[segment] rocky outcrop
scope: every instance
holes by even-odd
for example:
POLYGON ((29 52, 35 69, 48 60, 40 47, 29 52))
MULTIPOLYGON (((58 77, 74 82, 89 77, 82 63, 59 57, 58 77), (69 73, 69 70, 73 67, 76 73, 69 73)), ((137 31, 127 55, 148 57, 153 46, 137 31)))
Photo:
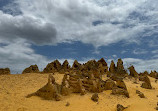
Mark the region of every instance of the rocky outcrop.
POLYGON ((110 65, 109 72, 112 73, 116 73, 116 67, 114 61, 112 60, 110 65))
POLYGON ((99 59, 97 63, 100 65, 98 65, 98 69, 99 69, 101 74, 106 74, 104 73, 108 72, 108 67, 106 62, 103 57, 102 59, 101 57, 100 61, 99 59))
POLYGON ((123 80, 121 78, 120 80, 116 80, 116 85, 119 89, 120 88, 127 90, 127 88, 123 80))
POLYGON ((66 60, 65 60, 62 65, 61 68, 62 69, 58 72, 62 73, 69 72, 71 67, 70 66, 68 61, 66 60))
POLYGON ((48 83, 44 86, 34 93, 28 95, 27 97, 36 96, 38 96, 44 99, 49 100, 54 100, 58 101, 61 100, 60 90, 61 86, 55 82, 55 77, 54 79, 53 75, 50 74, 48 78, 48 83))
POLYGON ((81 64, 76 60, 75 60, 72 66, 72 69, 75 70, 81 70, 81 64))
POLYGON ((37 65, 31 65, 31 66, 25 69, 24 70, 22 73, 22 74, 29 73, 39 73, 39 70, 37 65))
POLYGON ((135 69, 133 65, 132 66, 128 68, 130 72, 130 74, 129 75, 136 78, 138 77, 138 74, 135 69))
POLYGON ((104 88, 106 90, 112 90, 116 85, 114 81, 110 79, 109 79, 105 81, 104 88))
POLYGON ((144 81, 143 82, 141 86, 143 88, 148 89, 152 89, 151 83, 149 78, 147 77, 149 76, 142 74, 144 75, 140 75, 139 78, 140 81, 144 81))
POLYGON ((116 86, 114 88, 113 86, 112 93, 114 95, 123 95, 127 97, 128 98, 129 98, 129 94, 126 86, 123 80, 122 79, 118 79, 116 82, 116 86))
POLYGON ((10 69, 8 68, 0 68, 0 75, 3 75, 10 74, 10 69))
POLYGON ((154 78, 157 79, 158 79, 158 73, 155 71, 151 71, 151 74, 150 72, 149 76, 154 78))
POLYGON ((127 90, 121 88, 115 87, 112 89, 112 93, 110 94, 117 95, 123 95, 128 98, 129 98, 129 94, 127 90))
POLYGON ((126 70, 124 68, 122 59, 118 59, 117 66, 117 74, 122 75, 123 75, 127 74, 126 70))
POLYGON ((104 58, 100 58, 102 59, 98 60, 98 63, 102 63, 101 64, 106 67, 107 65, 106 60, 105 62, 104 58))
POLYGON ((59 72, 60 71, 62 67, 61 68, 61 64, 58 60, 54 60, 56 61, 49 63, 43 71, 45 73, 50 73, 59 72))

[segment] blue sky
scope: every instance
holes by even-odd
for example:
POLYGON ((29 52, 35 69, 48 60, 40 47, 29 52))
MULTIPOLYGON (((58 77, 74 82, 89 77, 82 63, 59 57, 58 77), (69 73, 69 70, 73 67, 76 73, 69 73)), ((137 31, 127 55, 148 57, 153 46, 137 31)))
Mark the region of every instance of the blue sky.
POLYGON ((37 64, 41 70, 45 67, 48 62, 58 59, 62 62, 67 58, 71 65, 76 58, 81 64, 91 59, 95 59, 97 60, 104 57, 109 65, 112 59, 116 62, 118 58, 123 58, 125 67, 127 67, 131 64, 135 66, 137 71, 140 72, 146 70, 148 71, 153 70, 158 70, 158 41, 157 43, 158 35, 158 9, 156 5, 158 1, 154 0, 120 0, 122 1, 114 0, 66 0, 39 0, 19 0, 0 0, 0 58, 1 60, 0 67, 10 67, 13 74, 14 73, 21 73, 22 70, 32 64, 37 64))

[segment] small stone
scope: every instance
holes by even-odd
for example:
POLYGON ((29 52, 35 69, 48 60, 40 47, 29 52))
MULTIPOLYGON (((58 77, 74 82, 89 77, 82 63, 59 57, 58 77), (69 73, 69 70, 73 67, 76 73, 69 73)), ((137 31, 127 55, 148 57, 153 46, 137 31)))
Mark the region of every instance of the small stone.
POLYGON ((145 98, 144 94, 138 90, 136 90, 136 95, 137 93, 140 98, 145 98))
POLYGON ((61 99, 61 96, 58 94, 55 95, 55 100, 58 101, 62 100, 61 99))
POLYGON ((65 106, 70 106, 70 103, 68 101, 65 106))
POLYGON ((154 108, 157 110, 158 110, 158 107, 154 108))
POLYGON ((122 111, 128 107, 126 107, 122 106, 121 104, 117 104, 117 111, 122 111))
POLYGON ((92 95, 91 100, 95 101, 93 102, 98 102, 98 100, 99 98, 97 93, 96 93, 92 95))

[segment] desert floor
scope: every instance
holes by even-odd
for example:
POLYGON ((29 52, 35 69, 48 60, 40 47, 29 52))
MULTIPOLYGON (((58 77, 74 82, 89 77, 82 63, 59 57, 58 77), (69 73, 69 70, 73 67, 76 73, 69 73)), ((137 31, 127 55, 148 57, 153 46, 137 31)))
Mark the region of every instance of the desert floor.
MULTIPOLYGON (((78 94, 72 94, 69 96, 63 97, 61 101, 44 100, 39 97, 34 96, 30 98, 26 98, 27 95, 32 93, 36 91, 47 83, 47 80, 48 74, 18 74, 14 75, 0 75, 0 111, 116 111, 116 105, 118 104, 122 104, 123 106, 127 106, 129 107, 123 111, 155 111, 155 108, 158 101, 158 83, 155 83, 155 79, 154 78, 150 78, 153 89, 144 89, 140 87, 140 83, 138 84, 134 84, 132 80, 126 79, 125 82, 130 95, 130 98, 126 98, 122 96, 110 95, 111 91, 105 91, 101 93, 99 93, 99 101, 98 103, 94 102, 90 99, 92 95, 92 93, 87 93, 86 95, 82 96, 78 94), (147 98, 141 98, 136 94, 136 90, 141 90, 139 91, 143 92, 146 97, 147 98), (68 101, 70 104, 70 106, 65 106, 68 101)), ((56 81, 59 83, 61 82, 63 75, 61 74, 55 74, 56 81)))

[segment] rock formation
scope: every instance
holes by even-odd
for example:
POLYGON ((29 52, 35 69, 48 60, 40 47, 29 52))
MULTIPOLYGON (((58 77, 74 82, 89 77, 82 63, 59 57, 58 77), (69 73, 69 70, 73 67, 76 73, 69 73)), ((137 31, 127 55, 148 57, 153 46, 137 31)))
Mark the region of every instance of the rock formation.
POLYGON ((10 74, 10 69, 8 68, 0 68, 0 75, 3 75, 10 74))
POLYGON ((68 61, 66 60, 65 60, 62 65, 61 68, 62 69, 58 72, 63 73, 71 71, 70 70, 70 66, 68 61))
POLYGON ((130 74, 129 75, 136 78, 138 77, 138 74, 135 69, 133 65, 132 66, 128 68, 130 72, 130 74))
POLYGON ((103 57, 102 59, 101 57, 100 61, 99 59, 97 63, 102 65, 99 66, 99 67, 101 74, 103 74, 107 72, 108 72, 108 67, 106 62, 103 57))
POLYGON ((122 106, 121 104, 117 104, 117 111, 122 111, 128 107, 126 107, 122 106))
POLYGON ((158 79, 158 73, 155 71, 151 71, 151 74, 150 72, 149 76, 154 78, 157 79, 158 79))
POLYGON ((123 80, 121 78, 120 80, 116 80, 116 85, 119 89, 120 88, 127 90, 127 88, 123 80))
POLYGON ((129 94, 126 86, 123 80, 121 79, 120 79, 116 81, 116 86, 112 88, 112 94, 115 95, 123 95, 127 97, 128 98, 129 98, 129 94))
POLYGON ((39 70, 37 65, 31 65, 31 66, 25 69, 24 70, 22 73, 22 74, 29 73, 39 73, 39 70))
POLYGON ((144 74, 146 75, 143 74, 139 75, 139 80, 144 82, 142 83, 141 87, 147 89, 152 89, 151 83, 150 80, 146 74, 144 74))
POLYGON ((114 81, 110 79, 108 79, 105 81, 104 88, 106 90, 112 90, 116 85, 114 81))
POLYGON ((136 90, 136 95, 137 93, 140 98, 145 98, 144 94, 138 90, 136 90))
POLYGON ((127 97, 128 98, 129 98, 129 94, 127 90, 121 88, 115 87, 112 89, 112 93, 110 94, 117 95, 123 95, 127 97))
POLYGON ((56 61, 49 63, 43 71, 45 73, 50 73, 59 72, 61 69, 61 64, 58 60, 54 60, 56 61))
POLYGON ((109 72, 114 73, 116 73, 116 67, 114 61, 112 60, 110 65, 109 72))
POLYGON ((48 82, 45 86, 44 86, 34 93, 28 95, 27 97, 36 96, 38 96, 44 99, 49 100, 54 100, 58 101, 61 100, 60 91, 61 86, 55 82, 55 78, 50 74, 49 73, 48 82))
POLYGON ((128 74, 127 73, 125 69, 124 70, 123 61, 120 59, 118 59, 117 66, 117 74, 122 75, 128 74))
POLYGON ((75 70, 81 70, 81 64, 77 62, 79 61, 75 60, 72 66, 72 69, 75 70))

